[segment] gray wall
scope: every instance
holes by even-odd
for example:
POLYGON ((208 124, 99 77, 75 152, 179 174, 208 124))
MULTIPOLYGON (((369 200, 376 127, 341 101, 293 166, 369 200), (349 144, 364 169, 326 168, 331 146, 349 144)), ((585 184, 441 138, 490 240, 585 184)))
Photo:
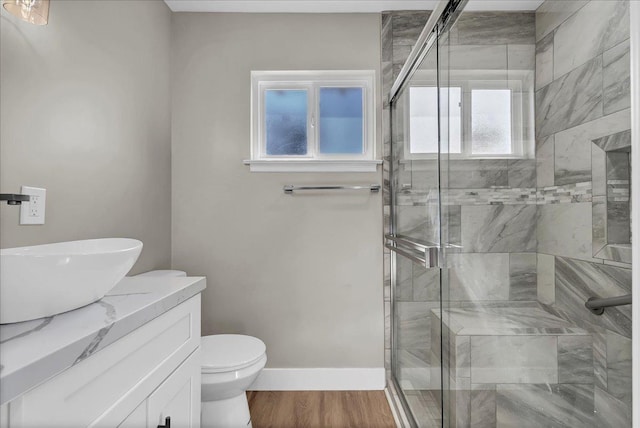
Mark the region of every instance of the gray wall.
POLYGON ((162 1, 128 1, 125 9, 121 1, 58 1, 51 4, 48 26, 38 27, 22 22, 2 10, 0 51, 1 105, 0 183, 2 192, 18 193, 22 184, 47 188, 46 224, 42 226, 19 226, 19 208, 4 204, 0 206, 0 243, 2 248, 69 240, 105 237, 131 237, 144 241, 144 249, 133 273, 170 265, 170 101, 169 79, 170 61, 170 11, 162 1))
POLYGON ((569 1, 547 0, 536 12, 536 35, 537 181, 544 194, 569 195, 552 202, 539 204, 537 226, 538 256, 538 299, 547 309, 590 331, 593 345, 592 353, 584 356, 593 370, 586 401, 578 407, 599 426, 623 427, 631 425, 631 306, 608 308, 602 316, 591 315, 584 307, 584 301, 591 296, 610 297, 631 293, 631 265, 598 258, 594 227, 603 219, 592 209, 601 194, 593 183, 602 172, 592 168, 593 141, 630 129, 629 52, 629 1, 569 1), (582 189, 581 195, 571 195, 575 189, 582 189))
POLYGON ((380 195, 366 193, 283 195, 283 184, 358 183, 380 183, 382 173, 251 173, 242 161, 250 156, 250 70, 373 69, 380 73, 380 14, 305 15, 203 14, 177 13, 172 16, 173 45, 172 72, 172 166, 173 178, 172 245, 173 267, 208 277, 208 287, 203 296, 203 333, 242 333, 257 336, 266 342, 270 367, 383 367, 382 211, 380 195))

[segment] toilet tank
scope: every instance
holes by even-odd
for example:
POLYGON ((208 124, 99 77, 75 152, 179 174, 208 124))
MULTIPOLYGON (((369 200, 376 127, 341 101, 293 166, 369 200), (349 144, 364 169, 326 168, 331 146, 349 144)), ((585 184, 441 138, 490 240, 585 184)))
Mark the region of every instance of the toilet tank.
POLYGON ((186 272, 178 270, 153 270, 135 276, 142 277, 187 277, 186 272))

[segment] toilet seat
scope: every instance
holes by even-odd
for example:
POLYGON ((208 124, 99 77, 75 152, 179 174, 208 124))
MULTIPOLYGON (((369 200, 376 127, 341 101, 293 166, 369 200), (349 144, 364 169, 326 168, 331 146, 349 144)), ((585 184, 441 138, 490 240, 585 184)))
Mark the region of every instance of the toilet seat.
POLYGON ((251 336, 227 334, 219 335, 205 336, 201 338, 202 373, 218 373, 234 371, 249 367, 259 361, 265 356, 266 350, 266 346, 261 340, 251 336))

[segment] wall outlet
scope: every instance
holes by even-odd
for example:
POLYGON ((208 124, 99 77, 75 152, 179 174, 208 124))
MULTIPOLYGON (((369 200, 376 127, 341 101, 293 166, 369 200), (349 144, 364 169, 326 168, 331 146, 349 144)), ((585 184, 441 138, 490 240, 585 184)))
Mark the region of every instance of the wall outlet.
POLYGON ((46 189, 26 186, 22 186, 21 193, 26 195, 30 195, 30 202, 22 202, 20 209, 20 225, 30 225, 45 224, 45 218, 46 194, 46 189))

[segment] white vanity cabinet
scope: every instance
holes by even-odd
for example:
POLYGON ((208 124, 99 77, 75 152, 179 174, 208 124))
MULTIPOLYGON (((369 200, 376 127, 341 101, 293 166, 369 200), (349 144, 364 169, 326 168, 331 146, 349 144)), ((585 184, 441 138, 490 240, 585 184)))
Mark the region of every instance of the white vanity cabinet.
MULTIPOLYGON (((196 294, 109 345, 77 362, 71 367, 2 406, 0 421, 1 428, 62 427, 67 428, 84 427, 145 427, 154 428, 164 426, 166 418, 170 418, 172 428, 191 428, 200 426, 200 294, 196 294)), ((116 323, 112 328, 119 328, 116 323)))

